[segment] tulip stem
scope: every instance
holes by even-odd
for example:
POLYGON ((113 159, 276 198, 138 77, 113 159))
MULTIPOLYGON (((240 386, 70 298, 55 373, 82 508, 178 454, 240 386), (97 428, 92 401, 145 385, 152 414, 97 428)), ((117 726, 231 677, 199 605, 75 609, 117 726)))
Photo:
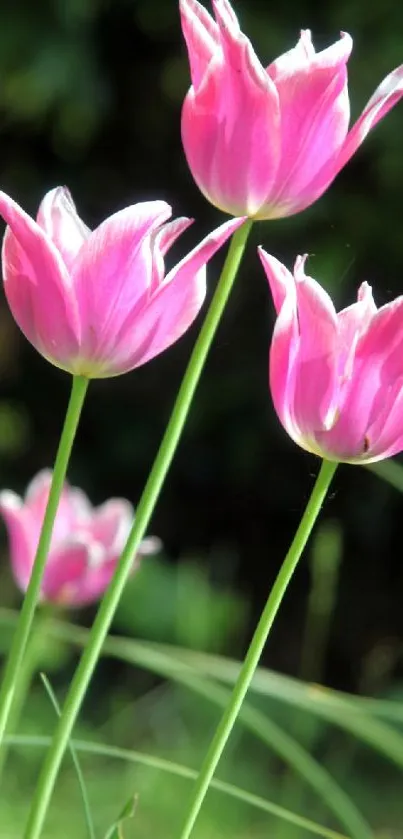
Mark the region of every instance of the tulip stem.
POLYGON ((22 606, 15 634, 11 646, 5 668, 0 691, 0 748, 3 741, 9 718, 24 656, 31 632, 36 609, 39 600, 41 584, 51 540, 54 523, 73 445, 88 385, 88 379, 78 376, 73 378, 71 393, 57 453, 54 466, 50 490, 34 563, 29 583, 22 606))
MULTIPOLYGON (((21 715, 23 711, 34 679, 42 663, 44 647, 48 640, 45 630, 51 611, 43 606, 40 615, 33 624, 26 647, 21 667, 18 672, 18 677, 14 687, 13 698, 7 722, 7 733, 16 734, 21 715)), ((0 789, 2 781, 3 771, 7 761, 10 747, 9 741, 5 737, 0 752, 0 789)))
POLYGON ((180 835, 180 839, 188 839, 191 833, 219 761, 234 725, 255 672, 270 631, 286 591, 318 516, 337 466, 337 462, 323 461, 309 500, 293 540, 272 588, 252 639, 227 706, 217 728, 203 762, 195 784, 184 827, 180 835))
POLYGON ((136 519, 109 587, 100 605, 84 651, 74 676, 48 753, 41 771, 36 791, 33 798, 23 839, 38 839, 41 833, 60 764, 66 749, 84 697, 126 582, 131 570, 137 550, 146 530, 177 447, 206 358, 234 282, 253 221, 247 220, 233 235, 229 249, 218 284, 191 356, 158 452, 137 508, 136 519))

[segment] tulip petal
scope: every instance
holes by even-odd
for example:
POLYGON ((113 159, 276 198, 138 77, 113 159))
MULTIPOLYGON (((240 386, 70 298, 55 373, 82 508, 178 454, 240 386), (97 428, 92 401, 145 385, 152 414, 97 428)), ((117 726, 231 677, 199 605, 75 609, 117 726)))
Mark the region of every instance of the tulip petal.
POLYGON ((68 189, 64 187, 57 187, 46 194, 40 205, 37 216, 37 223, 46 233, 61 255, 66 267, 70 271, 79 250, 91 233, 90 229, 86 226, 77 213, 74 202, 68 189))
POLYGON ((376 312, 377 308, 374 302, 371 288, 367 283, 363 283, 359 290, 357 302, 344 309, 337 314, 338 328, 338 347, 337 351, 338 361, 338 369, 339 375, 342 379, 347 380, 351 377, 353 368, 354 360, 357 344, 359 339, 370 326, 372 319, 376 312))
POLYGON ((388 75, 378 87, 364 109, 363 112, 347 136, 345 142, 335 163, 336 173, 346 164, 361 144, 370 130, 383 118, 400 99, 403 94, 403 64, 388 75))
POLYGON ((301 435, 300 429, 296 421, 294 409, 295 379, 295 361, 298 345, 298 331, 295 294, 287 297, 277 318, 273 333, 270 351, 269 368, 269 375, 273 404, 282 423, 292 438, 298 442, 301 435))
POLYGON ((337 317, 331 298, 316 281, 305 275, 302 261, 297 261, 294 275, 296 284, 297 307, 299 331, 299 345, 295 363, 294 415, 303 435, 308 435, 314 429, 326 428, 333 423, 338 400, 337 339, 337 317))
POLYGON ((52 473, 50 469, 42 469, 30 482, 27 487, 24 500, 30 507, 35 508, 35 513, 39 511, 44 511, 47 501, 52 479, 52 473))
POLYGON ((281 420, 292 437, 306 447, 313 431, 329 426, 333 421, 338 402, 337 350, 337 318, 331 299, 317 282, 304 274, 304 257, 297 258, 293 277, 278 261, 260 249, 259 254, 271 286, 276 307, 279 312, 273 335, 270 354, 270 382, 274 405, 281 420))
POLYGON ((22 500, 12 491, 6 490, 0 493, 0 511, 8 530, 10 550, 10 556, 14 577, 19 587, 23 592, 27 588, 30 577, 37 539, 39 534, 39 527, 35 525, 27 511, 23 506, 22 500), (34 524, 34 532, 32 526, 34 524))
POLYGON ((212 57, 219 47, 219 39, 218 26, 206 10, 197 0, 180 0, 180 10, 182 31, 187 45, 191 77, 193 86, 197 89, 212 57))
POLYGON ((134 316, 138 306, 142 307, 152 279, 152 244, 150 236, 169 216, 171 212, 169 205, 162 201, 153 201, 135 205, 125 209, 108 218, 90 236, 78 253, 73 270, 73 281, 79 303, 81 316, 85 329, 80 350, 82 361, 78 358, 75 372, 90 375, 109 375, 108 370, 113 368, 115 362, 114 349, 119 331, 128 311, 134 316))
MULTIPOLYGON (((60 546, 51 567, 47 567, 43 583, 43 595, 46 600, 70 606, 79 607, 87 605, 99 599, 109 584, 115 571, 118 555, 105 550, 101 543, 94 540, 89 534, 60 546)), ((133 571, 137 566, 139 561, 136 555, 133 565, 133 571)))
POLYGON ((324 446, 324 451, 331 451, 335 459, 364 462, 368 459, 376 444, 376 439, 380 434, 392 405, 390 403, 391 393, 393 398, 395 381, 403 375, 403 335, 401 325, 403 321, 403 297, 383 307, 373 316, 369 327, 359 340, 349 380, 344 386, 339 418, 327 436, 319 433, 317 437, 319 444, 324 446))
POLYGON ((313 60, 316 54, 312 41, 310 30, 302 30, 296 46, 287 51, 280 56, 268 65, 267 72, 274 82, 279 78, 293 74, 301 69, 305 69, 309 63, 313 60))
MULTIPOLYGON (((225 242, 234 231, 243 223, 244 219, 234 219, 225 223, 210 234, 169 272, 161 284, 143 307, 128 315, 115 339, 115 355, 114 362, 118 373, 141 365, 159 354, 179 339, 194 321, 204 301, 206 292, 206 263, 225 242)), ((108 374, 112 374, 112 365, 108 374)))
POLYGON ((391 388, 387 394, 387 398, 383 407, 373 424, 368 428, 367 433, 368 453, 371 457, 365 457, 365 462, 373 462, 377 460, 387 458, 399 453, 403 450, 403 373, 394 382, 391 388))
MULTIPOLYGON (((69 536, 73 527, 79 522, 84 523, 90 518, 91 506, 85 494, 79 489, 72 487, 66 482, 62 491, 59 502, 57 515, 54 523, 51 546, 69 536)), ((36 543, 39 538, 39 534, 44 517, 48 500, 52 477, 52 470, 45 469, 40 471, 30 483, 27 488, 24 500, 24 510, 28 510, 37 532, 36 543)), ((34 551, 38 545, 34 544, 34 551)))
POLYGON ((275 177, 280 156, 279 109, 276 88, 257 58, 250 42, 240 31, 235 16, 229 12, 228 3, 216 2, 215 12, 220 31, 221 51, 214 55, 197 90, 191 88, 184 102, 182 113, 182 135, 185 152, 192 173, 201 190, 213 203, 235 215, 255 215, 265 199, 275 177))
POLYGON ((183 217, 163 225, 157 232, 153 238, 152 259, 152 278, 149 289, 151 294, 157 288, 164 278, 165 270, 164 257, 169 248, 173 245, 176 240, 193 222, 193 220, 183 217))
POLYGON ((280 73, 277 67, 275 81, 280 103, 282 145, 281 150, 281 163, 278 168, 276 180, 267 199, 276 207, 282 208, 281 214, 288 214, 292 209, 294 201, 299 207, 301 195, 322 167, 337 154, 346 137, 350 114, 346 64, 352 48, 352 39, 343 32, 341 40, 295 68, 295 60, 280 73))
POLYGON ((87 541, 72 542, 60 546, 54 553, 51 563, 47 564, 42 583, 42 591, 44 599, 61 604, 72 605, 82 605, 82 584, 88 568, 92 544, 89 536, 87 541))
POLYGON ((34 221, 10 198, 4 193, 0 192, 0 212, 8 226, 4 237, 2 257, 5 293, 15 319, 28 340, 43 354, 57 363, 68 355, 77 351, 80 335, 80 327, 75 299, 73 295, 69 276, 61 256, 40 226, 34 221))
POLYGON ((91 526, 91 534, 94 540, 103 544, 108 550, 117 555, 122 551, 134 520, 134 513, 132 505, 126 499, 111 499, 94 510, 93 519, 91 526))
POLYGON ((267 253, 262 247, 258 247, 258 254, 265 271, 267 278, 269 282, 275 309, 277 314, 279 314, 286 299, 290 295, 295 298, 295 287, 293 275, 282 263, 273 256, 267 253))
POLYGON ((314 176, 310 183, 306 184, 301 190, 293 211, 298 212, 304 209, 320 197, 343 167, 345 166, 361 144, 369 132, 388 112, 400 99, 403 94, 403 64, 386 77, 372 96, 360 117, 347 135, 339 150, 314 176))

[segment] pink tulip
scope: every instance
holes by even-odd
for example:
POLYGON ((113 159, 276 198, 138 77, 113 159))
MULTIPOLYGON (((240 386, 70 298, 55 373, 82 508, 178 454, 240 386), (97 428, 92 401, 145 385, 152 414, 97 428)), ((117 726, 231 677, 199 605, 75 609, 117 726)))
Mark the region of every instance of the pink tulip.
POLYGON ((166 349, 184 334, 198 314, 206 293, 206 263, 242 222, 240 218, 217 228, 165 275, 164 256, 176 239, 192 222, 185 217, 166 224, 172 210, 164 201, 153 201, 136 204, 120 211, 106 220, 92 233, 80 219, 67 189, 59 187, 46 194, 39 208, 36 223, 5 193, 0 192, 0 214, 8 224, 3 243, 3 271, 6 296, 15 319, 28 340, 53 364, 76 375, 99 378, 121 374, 143 364, 166 349))
POLYGON ((294 441, 303 448, 329 460, 356 463, 367 463, 383 459, 403 451, 403 295, 377 310, 370 286, 364 282, 359 289, 357 302, 337 313, 329 296, 317 282, 304 274, 305 257, 297 257, 293 275, 274 257, 259 249, 261 260, 270 284, 277 315, 270 352, 270 386, 275 409, 283 426, 294 441))
POLYGON ((229 0, 213 0, 215 21, 197 0, 180 0, 182 27, 188 50, 192 85, 184 101, 182 116, 182 139, 189 167, 198 186, 210 202, 232 215, 245 215, 259 219, 279 218, 300 212, 320 197, 360 145, 369 131, 403 95, 403 65, 387 76, 375 92, 352 129, 348 132, 350 114, 346 66, 352 47, 351 37, 343 32, 339 41, 319 53, 315 52, 309 30, 302 31, 296 46, 264 68, 257 57, 250 42, 242 32, 229 0))
MULTIPOLYGON (((66 483, 63 490, 55 522, 51 544, 42 584, 42 599, 72 607, 85 605, 99 599, 109 583, 133 522, 134 514, 130 503, 123 499, 112 499, 95 509, 81 490, 71 487, 66 483)), ((0 493, 0 510, 9 531, 11 562, 15 579, 21 590, 25 591, 28 585, 32 569, 50 487, 51 473, 45 469, 39 473, 29 485, 24 500, 8 489, 0 493)), ((158 551, 160 545, 159 540, 151 537, 141 542, 136 558, 158 551)))

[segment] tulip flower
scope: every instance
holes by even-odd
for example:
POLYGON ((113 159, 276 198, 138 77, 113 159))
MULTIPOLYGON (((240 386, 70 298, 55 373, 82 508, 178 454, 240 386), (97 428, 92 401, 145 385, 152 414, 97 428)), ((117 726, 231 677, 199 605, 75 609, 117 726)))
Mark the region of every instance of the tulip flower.
POLYGON ((377 309, 370 286, 365 282, 359 288, 357 302, 337 313, 329 296, 317 281, 304 274, 305 257, 297 257, 293 275, 274 257, 259 249, 260 257, 270 285, 277 316, 270 351, 270 384, 274 407, 283 426, 294 441, 303 448, 329 460, 353 463, 369 463, 389 457, 403 450, 403 295, 377 309))
MULTIPOLYGON (((73 607, 86 605, 100 598, 110 581, 134 520, 133 508, 127 500, 116 498, 94 508, 81 490, 70 486, 66 483, 63 488, 44 574, 41 592, 43 600, 73 607)), ((43 470, 30 482, 24 500, 10 490, 0 492, 0 512, 8 528, 12 570, 19 588, 25 592, 29 583, 51 483, 51 471, 43 470)), ((161 544, 158 539, 149 536, 140 543, 134 569, 140 557, 157 552, 161 544)))
POLYGON ((176 239, 192 222, 184 217, 166 224, 172 209, 163 201, 153 201, 136 204, 120 211, 108 218, 92 233, 79 218, 68 190, 60 187, 46 193, 34 222, 6 193, 0 192, 0 212, 7 224, 2 253, 5 293, 12 312, 23 333, 39 352, 55 365, 73 374, 91 378, 101 378, 121 374, 143 364, 166 349, 183 335, 198 314, 206 293, 206 263, 242 222, 240 218, 221 226, 211 233, 173 268, 165 275, 164 256, 176 239))
POLYGON ((352 38, 343 32, 340 40, 316 54, 309 30, 302 31, 296 46, 278 58, 265 69, 259 61, 248 38, 242 33, 229 0, 213 0, 215 21, 197 0, 180 0, 182 27, 188 50, 192 85, 185 99, 182 114, 182 139, 189 167, 199 188, 212 204, 233 215, 244 215, 258 219, 273 219, 298 213, 318 199, 355 152, 369 131, 403 95, 403 65, 388 75, 374 93, 355 125, 348 131, 350 113, 346 66, 352 47, 352 38))

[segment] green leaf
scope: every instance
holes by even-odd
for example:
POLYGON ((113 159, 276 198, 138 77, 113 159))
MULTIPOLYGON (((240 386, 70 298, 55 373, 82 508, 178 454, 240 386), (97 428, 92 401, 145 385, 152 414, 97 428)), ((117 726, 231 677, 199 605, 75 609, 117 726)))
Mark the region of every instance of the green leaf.
POLYGON ((124 834, 124 822, 134 817, 135 811, 137 804, 137 796, 133 795, 123 808, 117 820, 108 830, 105 839, 125 839, 124 834))
MULTIPOLYGON (((294 825, 326 839, 349 839, 345 835, 316 823, 255 794, 240 788, 230 783, 213 778, 211 784, 212 788, 260 810, 285 820, 294 825)), ((154 768, 179 777, 191 780, 196 780, 197 772, 189 767, 156 756, 104 744, 74 739, 73 744, 75 750, 83 753, 113 758, 154 768)), ((42 735, 7 735, 4 740, 11 746, 23 748, 29 747, 46 748, 51 744, 51 737, 42 735)))
MULTIPOLYGON (((85 816, 89 839, 95 839, 95 830, 90 808, 88 796, 83 774, 81 768, 73 743, 70 740, 69 745, 69 749, 77 776, 83 802, 85 816)), ((62 715, 58 701, 49 681, 44 673, 40 673, 40 677, 47 693, 58 717, 62 715)))

